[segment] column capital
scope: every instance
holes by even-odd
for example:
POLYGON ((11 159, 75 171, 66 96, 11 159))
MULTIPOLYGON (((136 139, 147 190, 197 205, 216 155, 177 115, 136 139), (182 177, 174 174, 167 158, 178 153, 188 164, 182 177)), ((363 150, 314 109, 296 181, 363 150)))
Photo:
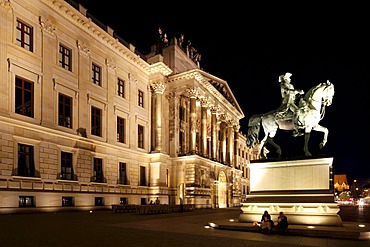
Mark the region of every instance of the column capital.
POLYGON ((224 121, 224 122, 228 120, 226 119, 228 119, 226 114, 222 113, 219 115, 219 119, 220 121, 224 121))
POLYGON ((163 94, 164 91, 166 86, 165 87, 164 83, 160 82, 155 82, 151 84, 151 86, 154 92, 157 93, 163 94))
POLYGON ((209 99, 207 97, 201 96, 199 99, 202 107, 207 107, 208 105, 209 99))
POLYGON ((226 121, 226 122, 228 126, 233 128, 234 126, 234 121, 231 119, 229 117, 226 121))
POLYGON ((219 107, 212 105, 211 104, 210 109, 211 113, 213 114, 217 114, 218 110, 219 112, 219 107))
POLYGON ((190 98, 197 98, 199 94, 199 92, 198 88, 192 87, 194 88, 189 88, 188 87, 187 92, 190 98))
POLYGON ((236 124, 233 126, 235 131, 238 132, 240 128, 240 125, 238 124, 236 124))

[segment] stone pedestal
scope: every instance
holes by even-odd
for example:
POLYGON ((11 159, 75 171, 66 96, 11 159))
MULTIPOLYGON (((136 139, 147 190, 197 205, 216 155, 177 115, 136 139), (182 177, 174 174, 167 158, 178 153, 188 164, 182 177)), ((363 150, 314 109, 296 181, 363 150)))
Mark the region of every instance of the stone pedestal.
POLYGON ((250 194, 247 195, 246 202, 241 204, 241 208, 242 212, 239 217, 239 222, 260 222, 262 214, 266 209, 270 214, 273 221, 277 221, 279 212, 283 211, 288 218, 289 224, 341 226, 343 225, 342 221, 338 213, 340 209, 338 204, 334 200, 334 195, 332 167, 333 158, 321 158, 317 159, 311 159, 273 162, 257 162, 249 164, 250 174, 250 194))

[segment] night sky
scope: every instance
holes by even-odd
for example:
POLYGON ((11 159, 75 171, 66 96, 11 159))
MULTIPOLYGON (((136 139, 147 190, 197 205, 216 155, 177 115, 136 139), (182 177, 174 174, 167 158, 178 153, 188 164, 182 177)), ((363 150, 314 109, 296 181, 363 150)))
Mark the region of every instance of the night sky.
MULTIPOLYGON (((191 41, 192 46, 201 54, 200 66, 203 70, 226 81, 231 89, 245 116, 241 121, 241 131, 246 134, 248 130, 248 120, 252 115, 265 113, 280 107, 281 99, 278 77, 286 72, 292 73, 292 83, 296 89, 302 89, 306 92, 312 87, 329 79, 335 85, 335 93, 332 106, 326 107, 326 116, 320 121, 320 125, 327 127, 329 131, 328 141, 324 149, 318 149, 323 133, 311 131, 310 150, 314 156, 333 157, 334 174, 346 174, 349 182, 355 179, 370 179, 370 162, 367 155, 370 151, 368 114, 369 98, 368 88, 370 83, 370 57, 369 18, 365 6, 330 4, 324 6, 300 2, 299 5, 275 3, 251 3, 239 1, 235 4, 222 2, 197 6, 201 2, 182 1, 169 4, 165 2, 145 3, 141 1, 129 1, 118 5, 118 1, 108 0, 102 1, 80 0, 79 2, 94 16, 102 22, 114 29, 116 34, 135 46, 142 54, 148 54, 157 37, 159 27, 171 38, 184 34, 185 41, 191 41)), ((283 157, 303 156, 303 137, 292 138, 292 131, 279 130, 274 140, 282 147, 283 157)))

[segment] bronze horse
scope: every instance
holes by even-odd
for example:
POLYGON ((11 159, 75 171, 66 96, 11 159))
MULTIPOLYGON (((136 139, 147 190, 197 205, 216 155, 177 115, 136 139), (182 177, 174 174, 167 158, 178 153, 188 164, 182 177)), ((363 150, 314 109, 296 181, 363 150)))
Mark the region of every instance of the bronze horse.
POLYGON ((249 148, 253 148, 259 143, 259 153, 262 158, 267 158, 263 150, 264 146, 268 143, 272 145, 276 150, 277 156, 281 156, 281 147, 272 140, 276 134, 278 129, 287 130, 294 130, 294 125, 295 123, 299 130, 304 130, 304 145, 303 149, 305 156, 312 156, 308 149, 308 145, 310 137, 310 133, 312 130, 322 132, 324 133, 323 139, 320 144, 320 148, 324 147, 327 141, 329 129, 320 125, 319 123, 323 118, 325 114, 325 107, 332 104, 334 93, 334 86, 331 82, 327 81, 311 88, 300 100, 298 106, 298 111, 294 114, 291 112, 282 118, 278 115, 279 111, 275 109, 264 114, 258 114, 251 117, 248 124, 247 145, 249 148), (260 125, 262 125, 265 136, 260 142, 259 139, 260 125))

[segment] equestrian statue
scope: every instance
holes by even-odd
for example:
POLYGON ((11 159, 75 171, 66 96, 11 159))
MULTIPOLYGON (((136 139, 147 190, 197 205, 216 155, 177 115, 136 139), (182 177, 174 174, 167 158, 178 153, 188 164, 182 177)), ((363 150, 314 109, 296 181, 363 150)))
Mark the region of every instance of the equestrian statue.
POLYGON ((303 149, 305 156, 312 156, 308 149, 310 134, 312 130, 325 133, 319 148, 323 148, 327 142, 328 134, 328 129, 318 123, 324 118, 325 112, 325 107, 332 104, 334 93, 334 85, 328 80, 313 87, 305 94, 302 90, 295 89, 291 82, 292 73, 285 73, 279 77, 282 100, 281 106, 277 110, 273 110, 263 114, 257 114, 251 117, 248 122, 247 147, 252 148, 259 144, 259 153, 262 159, 267 159, 264 150, 264 146, 268 144, 272 145, 276 150, 276 154, 281 157, 281 147, 273 141, 278 129, 287 130, 293 130, 293 136, 296 137, 304 135, 304 145, 303 149), (259 142, 259 134, 261 124, 264 131, 264 138, 259 142))

